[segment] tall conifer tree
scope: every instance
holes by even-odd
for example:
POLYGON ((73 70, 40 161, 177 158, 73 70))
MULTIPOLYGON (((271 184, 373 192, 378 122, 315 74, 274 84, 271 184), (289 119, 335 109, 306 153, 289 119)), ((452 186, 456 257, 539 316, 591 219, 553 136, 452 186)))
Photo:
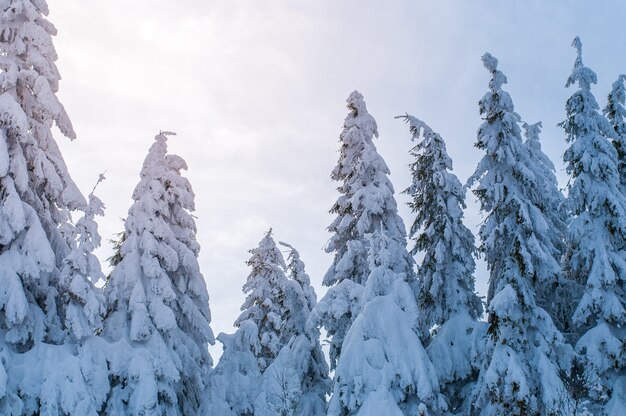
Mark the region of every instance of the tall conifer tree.
POLYGON ((322 415, 326 413, 325 397, 329 389, 328 370, 319 341, 319 331, 316 326, 307 324, 309 315, 316 302, 316 296, 298 252, 288 244, 280 243, 290 249, 288 266, 275 243, 270 230, 260 242, 257 248, 250 251, 252 255, 247 264, 253 268, 244 286, 247 296, 242 307, 242 312, 235 324, 239 329, 232 335, 220 334, 218 338, 224 345, 224 352, 212 377, 209 412, 242 415, 254 414, 258 416, 291 415, 299 414, 322 415))
POLYGON ((409 234, 416 239, 412 254, 424 254, 423 259, 418 269, 418 303, 420 311, 420 321, 427 335, 430 328, 437 328, 431 339, 424 337, 429 344, 427 350, 435 366, 442 389, 446 396, 450 411, 458 411, 476 378, 477 366, 476 357, 479 351, 485 328, 484 324, 478 322, 483 310, 482 302, 475 292, 475 263, 473 257, 476 253, 473 234, 463 223, 463 210, 465 206, 465 188, 451 171, 453 162, 447 153, 445 143, 441 136, 422 121, 412 116, 403 117, 409 124, 413 140, 417 142, 410 154, 416 159, 411 165, 412 185, 404 191, 412 198, 410 205, 416 217, 409 234))
POLYGON ((288 283, 285 273, 286 266, 282 254, 276 245, 270 229, 255 249, 250 250, 251 256, 247 263, 252 269, 244 285, 243 289, 247 296, 241 308, 242 312, 235 322, 235 326, 239 327, 243 322, 250 321, 254 322, 258 329, 260 349, 257 356, 261 373, 271 364, 287 341, 282 335, 285 324, 285 315, 287 311, 285 306, 286 290, 288 283))
MULTIPOLYGON (((568 230, 568 250, 565 260, 565 269, 573 279, 586 287, 574 313, 573 320, 582 335, 576 345, 576 349, 586 356, 602 383, 608 400, 604 408, 604 414, 615 416, 622 414, 626 406, 626 294, 626 199, 621 190, 618 153, 609 139, 619 142, 615 129, 599 111, 599 106, 591 91, 591 85, 597 82, 597 75, 582 63, 582 44, 578 36, 573 43, 577 53, 573 71, 569 77, 566 86, 577 85, 577 89, 566 103, 566 120, 560 124, 565 129, 567 143, 571 144, 564 154, 567 170, 571 177, 567 205, 573 217, 568 230)), ((620 118, 609 111, 609 117, 615 122, 620 118)), ((601 403, 605 401, 602 396, 595 398, 601 403)))
POLYGON ((32 335, 32 329, 24 329, 20 342, 31 343, 36 339, 58 344, 65 342, 64 318, 59 310, 59 270, 70 249, 60 234, 59 227, 69 223, 69 209, 85 208, 86 202, 71 179, 51 132, 52 123, 56 123, 63 134, 73 139, 75 135, 68 117, 56 96, 60 77, 55 62, 57 58, 51 36, 56 34, 56 29, 45 17, 48 13, 46 1, 13 0, 0 16, 0 50, 3 56, 0 62, 0 92, 14 127, 5 142, 12 166, 10 175, 21 200, 34 209, 54 257, 54 264, 42 261, 42 268, 48 269, 34 287, 23 281, 42 314, 43 323, 36 325, 44 330, 44 334, 32 335))
POLYGON ((45 0, 10 0, 0 16, 0 48, 3 53, 3 58, 0 62, 2 77, 0 92, 10 94, 19 105, 25 114, 32 142, 25 146, 24 157, 29 166, 28 187, 25 191, 25 197, 41 218, 45 229, 53 244, 58 264, 61 263, 67 251, 62 242, 58 233, 58 225, 68 221, 67 209, 84 208, 86 204, 84 198, 70 177, 51 130, 54 122, 64 136, 74 140, 76 136, 66 111, 56 96, 59 88, 60 75, 55 63, 57 56, 51 37, 57 34, 53 24, 46 19, 49 11, 45 0))
POLYGON ((207 347, 213 340, 206 286, 198 264, 199 245, 196 240, 196 225, 191 213, 194 209, 194 196, 190 183, 180 172, 188 168, 182 157, 167 154, 167 133, 160 133, 151 147, 141 170, 141 179, 133 194, 133 202, 125 222, 124 240, 121 245, 119 262, 112 273, 106 287, 106 293, 110 309, 105 325, 105 337, 114 344, 111 349, 112 392, 106 409, 109 413, 138 415, 149 414, 197 414, 205 394, 208 372, 212 363, 207 347))
POLYGON ((72 260, 74 240, 62 238, 61 230, 79 230, 70 224, 70 210, 86 208, 86 201, 70 177, 52 133, 54 123, 67 138, 76 138, 69 118, 57 97, 60 76, 55 63, 57 57, 52 41, 57 29, 46 19, 48 8, 45 0, 14 0, 4 2, 0 15, 0 103, 2 118, 2 129, 0 140, 0 281, 0 353, 3 363, 0 367, 0 414, 97 414, 103 394, 93 390, 107 390, 101 385, 94 389, 96 365, 86 368, 82 359, 89 355, 82 344, 93 328, 98 326, 100 307, 99 296, 92 283, 97 265, 79 275, 73 273, 70 286, 65 285, 68 275, 61 272, 72 260), (77 324, 77 316, 85 313, 90 316, 84 326, 77 324), (68 294, 76 295, 71 305, 66 305, 68 294))
POLYGON ((549 315, 536 302, 536 281, 551 278, 553 270, 558 271, 559 263, 551 244, 550 231, 543 207, 532 198, 541 183, 524 147, 519 126, 520 116, 515 112, 511 98, 501 87, 508 80, 497 67, 498 61, 488 53, 481 59, 492 76, 489 85, 489 90, 479 102, 480 112, 485 121, 479 128, 476 146, 486 152, 469 182, 476 185, 474 190, 487 217, 480 230, 481 243, 480 251, 485 256, 490 274, 488 298, 489 334, 477 383, 471 398, 471 414, 486 416, 496 415, 559 414, 568 402, 567 391, 560 377, 562 370, 569 368, 570 350, 549 315))
MULTIPOLYGON (((330 344, 331 370, 335 366, 346 332, 358 313, 361 293, 371 270, 368 262, 369 242, 367 235, 379 231, 402 246, 406 246, 406 232, 404 224, 397 212, 397 204, 394 197, 394 189, 388 177, 390 171, 374 145, 373 138, 378 136, 376 120, 368 113, 363 97, 357 90, 348 95, 347 104, 349 113, 344 122, 344 126, 340 136, 340 155, 338 163, 331 175, 332 180, 340 182, 338 189, 340 196, 330 211, 337 216, 328 228, 332 235, 325 251, 335 254, 333 262, 323 279, 323 284, 331 287, 325 297, 320 301, 313 314, 313 321, 325 327, 331 339, 330 344)), ((413 260, 405 249, 402 258, 396 259, 413 285, 413 271, 413 260)))

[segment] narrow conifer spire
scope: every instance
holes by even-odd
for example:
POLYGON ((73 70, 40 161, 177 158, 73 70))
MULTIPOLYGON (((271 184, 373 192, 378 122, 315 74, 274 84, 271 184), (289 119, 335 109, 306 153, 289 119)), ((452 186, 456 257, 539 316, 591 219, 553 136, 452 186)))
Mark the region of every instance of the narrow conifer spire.
POLYGON ((501 88, 508 80, 498 68, 498 60, 488 53, 482 56, 484 65, 491 74, 488 91, 479 102, 480 113, 485 121, 479 128, 476 146, 486 152, 469 182, 478 198, 486 218, 480 230, 481 246, 490 273, 488 298, 489 330, 478 379, 471 396, 468 408, 473 415, 492 416, 507 414, 556 414, 568 400, 567 391, 561 379, 562 371, 568 368, 572 353, 548 313, 537 304, 535 282, 553 278, 551 274, 559 271, 559 264, 547 224, 545 207, 534 198, 543 183, 523 143, 519 126, 520 118, 508 93, 501 88))
MULTIPOLYGON (((344 337, 358 310, 359 298, 371 270, 368 262, 369 244, 368 235, 378 231, 406 247, 406 232, 404 224, 397 211, 397 204, 394 197, 394 189, 388 177, 390 171, 383 159, 378 153, 373 141, 378 135, 376 120, 368 113, 363 95, 354 90, 347 99, 348 112, 340 138, 340 155, 337 165, 332 171, 331 178, 340 183, 338 190, 340 195, 330 212, 337 215, 328 228, 332 235, 326 248, 327 252, 334 253, 333 263, 323 278, 323 284, 331 287, 316 309, 314 321, 325 327, 330 337, 330 351, 331 369, 335 366, 344 337)), ((413 260, 406 250, 402 257, 397 259, 397 268, 407 275, 406 280, 413 281, 413 260)))
MULTIPOLYGON (((550 251, 552 257, 557 261, 561 259, 565 250, 565 240, 567 225, 569 217, 565 204, 565 199, 558 186, 553 163, 542 150, 540 138, 542 126, 541 122, 530 124, 523 122, 525 140, 524 145, 529 154, 528 160, 536 181, 536 186, 530 188, 529 198, 541 209, 546 222, 545 226, 548 243, 543 249, 550 251)), ((535 274, 538 278, 534 279, 534 284, 537 290, 537 303, 549 313, 558 329, 562 332, 569 342, 573 341, 574 331, 571 319, 580 290, 580 285, 566 276, 562 271, 560 265, 550 262, 537 264, 535 274)))
POLYGON ((409 125, 412 140, 416 143, 409 153, 416 159, 410 166, 412 174, 412 183, 404 192, 412 198, 409 204, 416 217, 409 234, 416 240, 412 254, 424 255, 418 267, 418 292, 419 320, 428 354, 435 366, 442 391, 447 401, 449 411, 458 412, 462 410, 467 391, 457 387, 470 385, 475 382, 481 341, 485 331, 485 324, 479 321, 483 308, 481 300, 475 292, 475 263, 473 257, 476 253, 473 234, 463 223, 463 210, 465 206, 465 189, 452 172, 452 161, 447 152, 444 140, 423 121, 408 114, 402 117, 409 125), (431 335, 430 328, 438 328, 431 335))
POLYGON ((286 266, 281 252, 277 247, 272 235, 271 227, 257 247, 250 250, 251 256, 247 263, 251 267, 251 271, 243 287, 243 291, 247 294, 246 298, 241 308, 241 313, 234 325, 238 327, 250 319, 258 327, 259 342, 261 348, 257 356, 260 371, 263 372, 271 364, 287 341, 281 336, 285 321, 285 302, 286 296, 285 292, 288 282, 285 272, 286 266))
POLYGON ((440 326, 453 315, 460 313, 468 314, 471 318, 476 319, 482 314, 482 302, 475 292, 474 257, 476 250, 472 233, 463 223, 463 210, 465 206, 465 189, 455 175, 451 173, 452 161, 447 153, 444 140, 425 123, 414 116, 407 115, 403 117, 410 127, 411 139, 417 143, 410 153, 416 159, 410 166, 412 174, 412 183, 404 192, 413 199, 409 204, 416 217, 410 230, 410 236, 416 240, 411 254, 424 253, 424 257, 418 269, 421 309, 425 315, 426 327, 440 326))
POLYGON ((96 288, 95 284, 104 282, 104 278, 99 261, 92 252, 101 245, 101 239, 95 217, 104 215, 104 204, 94 193, 98 185, 105 179, 104 174, 100 174, 97 182, 89 195, 88 204, 83 216, 78 220, 74 226, 66 226, 61 230, 71 251, 65 259, 60 273, 61 301, 60 307, 65 318, 65 326, 68 331, 75 339, 80 340, 102 329, 102 317, 105 313, 105 299, 101 289, 96 288))

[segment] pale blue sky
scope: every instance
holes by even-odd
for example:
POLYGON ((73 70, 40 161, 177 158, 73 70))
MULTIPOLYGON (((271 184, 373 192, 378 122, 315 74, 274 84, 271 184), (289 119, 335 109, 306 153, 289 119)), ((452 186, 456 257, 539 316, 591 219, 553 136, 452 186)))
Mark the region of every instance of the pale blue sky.
MULTIPOLYGON (((104 239, 121 229, 144 156, 159 129, 176 131, 179 135, 170 139, 170 150, 186 159, 190 168, 188 174, 196 193, 198 237, 202 247, 200 263, 210 293, 214 332, 230 331, 244 297, 240 289, 249 271, 243 262, 268 228, 274 226, 276 237, 298 248, 321 298, 321 279, 332 258, 321 250, 330 235, 324 230, 333 218, 327 213, 337 195, 329 176, 337 158, 338 137, 345 114, 345 99, 354 88, 364 94, 369 110, 379 123, 378 149, 392 170, 392 180, 398 192, 409 185, 408 129, 392 116, 409 112, 425 120, 446 139, 458 175, 464 183, 482 155, 473 145, 480 120, 476 103, 486 91, 489 77, 479 58, 486 50, 498 58, 518 113, 528 122, 544 121, 543 145, 556 166, 562 185, 566 180, 561 157, 565 148, 564 135, 556 125, 564 116, 564 102, 571 92, 563 88, 576 54, 570 43, 576 34, 582 37, 585 63, 598 73, 599 85, 593 90, 602 106, 612 82, 626 70, 626 1, 609 1, 405 1, 183 0, 179 1, 149 0, 69 1, 49 0, 51 19, 60 32, 55 40, 62 79, 60 96, 76 128, 79 139, 72 143, 56 135, 71 173, 83 191, 88 193, 100 172, 106 170, 108 179, 97 191, 107 205, 107 214, 99 226, 104 239)), ((475 232, 480 219, 472 195, 468 195, 468 223, 475 232)), ((406 225, 412 221, 404 195, 397 196, 406 225)), ((486 275, 483 267, 477 274, 479 289, 486 288, 486 275)), ((99 252, 104 259, 111 251, 108 244, 99 252)))

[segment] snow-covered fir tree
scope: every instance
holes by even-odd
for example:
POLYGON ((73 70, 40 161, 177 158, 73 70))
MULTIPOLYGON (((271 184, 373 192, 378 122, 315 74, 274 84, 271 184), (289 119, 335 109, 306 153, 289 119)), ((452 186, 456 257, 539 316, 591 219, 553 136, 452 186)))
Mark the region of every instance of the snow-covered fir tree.
MULTIPOLYGON (((321 348, 319 330, 315 325, 306 325, 310 312, 316 304, 316 295, 298 251, 287 243, 279 243, 288 248, 287 268, 289 280, 285 289, 284 309, 285 309, 281 338, 288 340, 276 358, 264 372, 263 376, 264 384, 262 399, 263 411, 269 415, 323 415, 327 412, 325 396, 329 393, 330 381, 328 374, 328 367, 321 348)), ((262 415, 261 406, 257 406, 257 414, 262 415)))
MULTIPOLYGON (((19 105, 10 94, 5 93, 0 96, 0 199, 0 273, 3 289, 0 293, 0 354, 2 361, 0 368, 0 412, 4 414, 75 414, 96 415, 106 392, 106 363, 95 357, 91 364, 82 360, 94 351, 78 344, 98 326, 101 299, 89 277, 99 277, 92 271, 97 270, 97 263, 80 275, 59 273, 54 248, 58 246, 53 243, 42 225, 41 218, 28 202, 29 171, 25 154, 28 146, 34 146, 29 130, 27 118, 19 105), (71 305, 63 305, 66 289, 76 290, 76 294, 83 297, 71 305), (85 327, 78 328, 75 324, 73 312, 85 317, 85 327), (68 277, 71 288, 59 283, 59 276, 68 277), (78 355, 81 348, 85 348, 83 356, 78 355)), ((91 253, 80 252, 87 256, 91 253)), ((64 241, 54 240, 58 244, 64 241)))
POLYGON ((9 93, 20 106, 26 115, 31 142, 25 145, 24 157, 29 165, 28 186, 24 196, 26 201, 36 210, 52 243, 58 265, 68 252, 60 237, 57 226, 68 221, 68 209, 84 208, 86 204, 84 198, 69 175, 61 154, 52 134, 52 124, 56 125, 62 134, 71 139, 76 137, 70 120, 63 106, 56 97, 59 87, 60 75, 55 63, 57 56, 51 37, 56 34, 56 27, 46 19, 48 12, 47 0, 6 0, 1 8, 0 21, 0 48, 2 55, 0 62, 1 76, 0 93, 9 93))
MULTIPOLYGON (((45 1, 14 0, 4 2, 0 11, 0 110, 2 120, 2 133, 0 139, 0 206, 0 272, 3 290, 0 296, 0 353, 3 363, 0 367, 0 414, 75 414, 96 415, 106 390, 105 362, 92 355, 90 330, 98 326, 99 304, 89 278, 98 276, 74 275, 72 288, 63 285, 61 272, 73 250, 60 232, 71 229, 69 210, 86 208, 85 199, 72 181, 51 131, 54 123, 65 136, 73 139, 75 135, 68 117, 56 96, 60 77, 55 64, 57 57, 51 38, 57 31, 46 18, 48 9, 45 1), (70 306, 65 304, 69 289, 86 296, 70 306), (79 330, 73 312, 86 313, 88 324, 79 330)), ((97 269, 95 265, 87 274, 97 269)))
POLYGON ((226 416, 251 416, 256 415, 255 404, 262 391, 262 377, 257 358, 261 351, 258 329, 252 319, 240 323, 239 327, 234 334, 219 333, 217 340, 223 344, 223 353, 217 365, 211 374, 209 386, 207 393, 209 399, 206 405, 204 414, 226 416))
MULTIPOLYGON (((567 141, 570 145, 564 154, 567 171, 571 176, 567 204, 573 218, 568 230, 568 250, 565 260, 565 269, 573 279, 586 286, 573 316, 574 324, 578 326, 582 335, 576 345, 576 349, 585 356, 601 380, 604 387, 604 393, 594 399, 601 404, 606 401, 602 414, 614 416, 622 414, 626 408, 626 299, 626 263, 625 259, 626 227, 626 199, 621 191, 618 153, 610 141, 611 137, 619 144, 614 127, 599 113, 599 106, 591 91, 591 85, 597 82, 596 74, 582 63, 582 41, 577 37, 572 44, 578 51, 573 70, 565 86, 577 85, 577 89, 566 103, 566 119, 561 124, 565 131, 567 141)), ((620 100, 618 91, 614 96, 613 108, 617 108, 617 104, 620 100)), ((609 114, 614 123, 618 122, 620 116, 609 114)))
POLYGON ((284 304, 286 316, 285 317, 286 325, 283 331, 282 338, 289 340, 292 336, 296 336, 305 333, 306 329, 306 324, 310 313, 317 303, 317 296, 314 289, 311 285, 310 278, 305 269, 305 265, 296 249, 287 243, 279 242, 279 244, 287 248, 289 251, 286 264, 286 270, 288 279, 285 289, 285 295, 284 304))
POLYGON ((478 198, 486 218, 480 229, 481 245, 479 249, 486 259, 490 275, 488 297, 489 329, 477 383, 471 396, 471 414, 486 416, 497 415, 547 415, 566 414, 563 410, 569 403, 567 391, 561 379, 562 370, 569 368, 572 352, 547 312, 537 304, 535 284, 539 281, 551 278, 559 269, 558 259, 554 258, 555 252, 544 208, 532 200, 542 182, 536 178, 541 172, 534 171, 527 148, 523 144, 519 126, 520 116, 515 112, 511 97, 501 87, 508 80, 497 67, 498 61, 488 53, 482 57, 484 65, 491 74, 488 91, 479 102, 480 113, 485 121, 479 128, 476 146, 486 152, 469 182, 478 198))
POLYGON ((307 324, 308 317, 316 302, 316 296, 298 252, 287 243, 280 243, 289 248, 288 266, 274 241, 270 230, 260 242, 257 248, 250 251, 252 255, 247 264, 253 268, 243 288, 248 294, 242 308, 242 313, 234 324, 240 328, 232 335, 221 334, 218 338, 224 345, 224 352, 211 378, 210 404, 208 411, 218 414, 223 408, 235 415, 324 415, 326 410, 325 397, 329 390, 328 369, 320 345, 318 328, 307 324))
POLYGON ((107 413, 136 415, 151 414, 197 414, 206 391, 208 374, 212 361, 206 345, 213 342, 207 291, 197 260, 200 248, 196 240, 196 226, 191 213, 194 209, 194 194, 189 182, 180 172, 188 167, 182 157, 167 154, 167 133, 160 133, 151 147, 141 170, 141 179, 133 194, 134 203, 129 210, 125 224, 124 239, 121 245, 119 262, 112 273, 105 289, 110 310, 105 321, 104 335, 113 344, 110 348, 112 391, 107 403, 107 413))
POLYGON ((405 261, 406 245, 377 232, 371 236, 369 263, 371 271, 366 281, 361 310, 347 332, 337 364, 328 415, 435 415, 446 409, 445 402, 439 392, 439 384, 435 368, 421 344, 416 328, 418 309, 414 292, 408 281, 411 277, 406 274, 405 261))
POLYGON ((33 191, 29 188, 28 168, 25 155, 26 147, 34 144, 29 132, 28 121, 22 109, 10 94, 0 94, 0 284, 0 407, 0 413, 11 415, 53 412, 70 412, 81 411, 85 414, 95 414, 96 408, 78 405, 81 395, 88 396, 80 372, 80 364, 72 347, 50 344, 44 341, 62 340, 64 333, 57 310, 58 290, 50 284, 51 276, 58 274, 53 246, 36 211, 28 201, 26 194, 33 191), (59 389, 66 392, 61 399, 59 389))
POLYGON ((615 133, 613 144, 617 151, 618 169, 623 194, 626 189, 626 97, 626 75, 620 75, 616 81, 612 84, 612 88, 608 96, 607 104, 603 111, 609 122, 613 126, 615 133))
MULTIPOLYGON (((540 208, 547 223, 546 228, 551 231, 545 235, 550 238, 552 257, 557 260, 561 259, 565 250, 565 238, 567 226, 569 220, 564 197, 559 188, 554 165, 541 148, 540 136, 542 125, 541 121, 533 124, 523 123, 525 140, 524 145, 528 153, 529 169, 533 172, 536 185, 531 188, 529 198, 540 208)), ((535 281, 537 288, 537 301, 551 316, 558 329, 571 341, 574 331, 571 320, 581 288, 579 284, 565 276, 560 269, 549 263, 546 270, 536 270, 535 275, 543 277, 535 281)))
POLYGON ((475 268, 474 256, 476 252, 473 234, 462 222, 465 205, 465 190, 456 176, 450 172, 452 168, 452 161, 447 153, 445 143, 441 137, 422 121, 412 116, 406 116, 413 138, 417 143, 410 153, 416 160, 411 164, 412 184, 405 191, 411 198, 410 206, 416 217, 409 234, 416 242, 411 254, 425 253, 418 270, 421 308, 426 327, 440 326, 452 316, 461 313, 466 313, 475 320, 482 314, 482 302, 474 291, 475 281, 473 275, 475 268))
POLYGON ((410 153, 416 160, 411 164, 412 184, 405 191, 411 198, 410 207, 417 216, 408 235, 416 239, 412 254, 423 253, 423 259, 418 269, 418 280, 419 290, 418 301, 420 322, 424 329, 437 328, 431 336, 425 337, 424 341, 429 343, 427 351, 435 366, 450 411, 456 411, 463 403, 476 376, 477 368, 476 356, 485 330, 484 323, 478 322, 483 310, 482 301, 475 292, 475 263, 473 257, 476 253, 473 233, 463 224, 463 210, 465 206, 465 189, 452 172, 452 161, 447 152, 444 140, 426 124, 414 116, 402 116, 409 125, 413 140, 417 142, 410 153))
POLYGON ((319 343, 320 334, 316 327, 311 327, 307 333, 292 337, 288 344, 283 347, 276 358, 263 373, 263 388, 262 395, 257 398, 261 400, 261 404, 256 406, 258 410, 257 415, 326 415, 326 396, 330 391, 330 380, 328 376, 328 367, 319 343))
MULTIPOLYGON (((324 326, 330 338, 330 352, 331 368, 333 368, 340 353, 344 337, 358 310, 360 302, 359 296, 370 272, 368 260, 369 244, 367 235, 379 231, 402 245, 406 245, 406 232, 404 224, 398 214, 393 187, 388 177, 390 171, 374 145, 373 138, 378 136, 376 120, 368 113, 363 97, 357 90, 348 95, 347 104, 349 113, 344 122, 344 126, 340 136, 341 147, 339 160, 331 175, 332 180, 340 182, 338 189, 340 196, 331 209, 331 213, 336 214, 336 218, 328 228, 332 235, 326 248, 327 252, 334 253, 333 263, 323 278, 323 284, 331 287, 314 312, 314 321, 324 326)), ((413 260, 407 251, 403 256, 402 263, 407 276, 412 275, 413 260)))
POLYGON ((4 96, 3 102, 7 117, 20 124, 20 129, 14 128, 5 141, 7 152, 13 166, 10 174, 21 200, 35 210, 53 254, 54 262, 51 267, 45 260, 40 267, 47 269, 44 276, 28 289, 32 300, 43 313, 40 322, 30 322, 31 329, 23 328, 24 332, 20 336, 22 343, 32 343, 35 338, 58 344, 65 341, 63 317, 59 309, 59 270, 65 257, 69 252, 69 248, 60 234, 59 227, 69 221, 69 209, 84 208, 85 200, 71 179, 51 132, 52 123, 56 123, 62 133, 71 138, 75 137, 69 118, 56 96, 60 77, 55 62, 57 58, 51 38, 56 32, 55 28, 45 17, 48 12, 46 1, 14 0, 5 4, 0 15, 0 71, 0 94, 4 96), (35 324, 44 332, 37 335, 30 333, 35 324))
POLYGON ((285 273, 286 266, 281 252, 277 247, 270 229, 255 249, 250 250, 251 258, 246 262, 252 269, 243 287, 243 291, 247 294, 246 298, 241 308, 242 312, 235 322, 235 326, 239 327, 248 320, 252 321, 257 326, 260 346, 257 357, 261 372, 265 371, 287 342, 282 335, 285 324, 286 313, 285 302, 288 283, 285 273))

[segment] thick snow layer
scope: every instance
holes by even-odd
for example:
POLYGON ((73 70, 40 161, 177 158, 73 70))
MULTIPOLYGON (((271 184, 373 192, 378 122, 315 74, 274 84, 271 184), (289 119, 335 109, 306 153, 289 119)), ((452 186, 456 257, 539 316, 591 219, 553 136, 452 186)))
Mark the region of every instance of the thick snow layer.
POLYGON ((345 334, 351 324, 353 319, 357 316, 361 308, 361 301, 364 289, 363 286, 348 279, 345 280, 330 288, 325 295, 314 308, 310 316, 309 321, 310 325, 317 327, 324 327, 331 338, 330 345, 331 369, 334 367, 343 343, 345 334))
POLYGON ((407 249, 383 234, 377 233, 370 236, 370 254, 368 258, 371 270, 362 298, 362 307, 346 334, 335 372, 333 389, 328 414, 339 415, 356 413, 369 399, 369 407, 373 402, 369 394, 387 391, 393 399, 393 405, 387 410, 392 413, 398 408, 411 413, 416 406, 423 404, 434 411, 444 410, 447 406, 439 392, 439 382, 435 368, 421 344, 416 326, 418 312, 413 291, 406 280, 407 276, 398 265, 407 249))
POLYGON ((403 416, 404 414, 395 401, 393 395, 387 390, 383 388, 375 391, 368 395, 365 401, 359 409, 355 416, 378 416, 382 415, 395 416, 403 416))
POLYGON ((476 360, 481 352, 487 325, 483 322, 479 322, 465 313, 453 316, 437 329, 432 341, 427 348, 427 352, 438 374, 438 378, 442 384, 467 379, 476 368, 476 360))
POLYGON ((405 402, 414 395, 421 400, 439 405, 437 373, 434 367, 423 348, 406 315, 396 304, 391 295, 377 297, 368 302, 355 320, 346 336, 335 374, 335 384, 328 414, 342 414, 340 409, 350 412, 357 412, 363 404, 369 401, 371 407, 372 399, 368 396, 381 389, 388 392, 393 405, 387 409, 397 409, 400 402, 405 402))
POLYGON ((247 415, 255 413, 255 404, 257 397, 261 392, 262 376, 258 366, 257 355, 261 348, 258 337, 258 329, 253 321, 247 320, 242 323, 235 333, 231 335, 222 333, 217 338, 223 345, 224 351, 217 366, 211 374, 208 392, 209 398, 208 411, 212 414, 220 414, 247 415), (222 412, 227 409, 227 413, 222 412))

